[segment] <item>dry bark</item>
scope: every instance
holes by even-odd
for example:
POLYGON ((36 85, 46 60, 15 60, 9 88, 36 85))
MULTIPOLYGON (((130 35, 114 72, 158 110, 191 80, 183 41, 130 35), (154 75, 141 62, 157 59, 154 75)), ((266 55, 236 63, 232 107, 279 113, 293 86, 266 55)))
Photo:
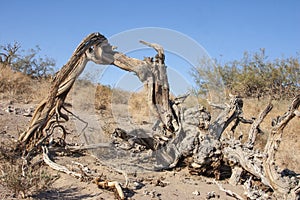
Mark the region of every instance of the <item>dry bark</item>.
MULTIPOLYGON (((272 189, 274 191, 274 195, 278 198, 291 199, 295 199, 299 198, 299 189, 300 185, 299 178, 293 173, 286 172, 280 171, 276 164, 275 155, 279 147, 282 138, 283 130, 290 120, 296 116, 295 112, 298 108, 300 104, 300 94, 298 94, 293 100, 288 111, 281 118, 280 122, 272 129, 267 142, 264 153, 261 153, 257 150, 253 150, 251 145, 249 149, 249 144, 244 145, 239 142, 233 141, 227 141, 228 146, 223 149, 223 152, 227 159, 231 160, 235 164, 240 165, 244 170, 259 178, 260 178, 261 182, 272 189)), ((269 104, 260 115, 259 120, 271 109, 271 105, 269 104)), ((250 194, 254 194, 253 192, 250 194)))
POLYGON ((277 171, 275 161, 275 155, 278 150, 279 146, 281 142, 283 131, 286 126, 289 122, 291 120, 296 116, 295 112, 299 108, 300 104, 300 94, 298 94, 293 100, 290 106, 288 111, 284 114, 284 118, 274 127, 269 136, 265 149, 264 153, 266 154, 266 159, 264 159, 263 165, 264 173, 265 177, 269 180, 270 186, 276 193, 283 194, 287 196, 290 195, 300 195, 299 193, 295 194, 295 188, 299 188, 300 184, 299 180, 293 180, 292 177, 287 176, 283 176, 280 172, 277 171), (295 187, 295 184, 299 186, 295 187))
POLYGON ((252 125, 250 130, 249 133, 247 144, 249 148, 253 148, 256 138, 259 128, 259 126, 270 111, 272 110, 273 106, 270 102, 264 110, 260 113, 258 118, 256 119, 252 125))

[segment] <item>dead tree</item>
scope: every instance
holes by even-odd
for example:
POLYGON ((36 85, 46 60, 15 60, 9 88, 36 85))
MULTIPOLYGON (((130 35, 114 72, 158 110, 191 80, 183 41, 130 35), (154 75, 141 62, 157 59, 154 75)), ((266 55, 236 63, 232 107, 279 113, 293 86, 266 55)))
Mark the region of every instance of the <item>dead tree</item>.
POLYGON ((31 120, 27 130, 21 134, 18 140, 20 145, 25 145, 28 149, 41 144, 50 137, 55 128, 61 128, 65 135, 65 129, 60 123, 69 119, 68 115, 62 112, 62 109, 67 110, 64 106, 65 100, 75 81, 84 69, 88 61, 92 61, 98 64, 110 64, 112 61, 112 57, 107 57, 104 52, 108 51, 112 51, 111 46, 109 46, 105 37, 98 33, 94 33, 87 36, 76 49, 70 59, 55 76, 53 80, 47 97, 38 105, 31 120))
MULTIPOLYGON (((42 144, 46 145, 55 128, 60 128, 65 132, 62 122, 69 119, 67 114, 61 111, 69 112, 64 105, 65 100, 75 81, 84 69, 87 62, 92 61, 98 64, 110 64, 127 71, 134 72, 147 90, 147 96, 148 104, 161 127, 161 133, 171 133, 168 138, 154 136, 147 141, 141 137, 141 141, 135 137, 123 137, 128 140, 134 138, 133 142, 144 144, 156 154, 158 169, 174 168, 181 158, 190 158, 189 167, 194 173, 214 176, 219 179, 222 166, 225 161, 231 161, 231 168, 240 167, 245 171, 260 179, 262 183, 271 188, 275 194, 281 197, 299 196, 299 178, 291 175, 282 177, 276 170, 275 155, 280 143, 282 132, 287 123, 295 116, 299 114, 300 95, 296 96, 289 110, 282 118, 272 131, 264 153, 257 152, 252 148, 259 125, 272 107, 267 107, 255 121, 247 121, 242 118, 243 101, 241 97, 235 96, 215 121, 211 122, 210 114, 204 107, 195 107, 181 111, 179 107, 179 101, 170 99, 168 78, 166 71, 164 49, 159 45, 142 41, 140 42, 156 50, 156 56, 140 60, 129 57, 117 51, 110 45, 105 37, 97 32, 86 37, 77 48, 68 62, 55 76, 47 98, 40 103, 33 116, 28 128, 19 138, 19 144, 25 146, 28 151, 42 144), (253 123, 248 143, 243 145, 240 140, 223 140, 222 135, 228 126, 235 120, 241 121, 247 123, 253 123), (163 144, 160 139, 164 140, 163 144)), ((237 174, 234 174, 236 182, 238 181, 237 174)), ((240 174, 242 170, 233 170, 240 174)), ((127 133, 122 131, 121 136, 127 133)))
POLYGON ((61 111, 61 109, 67 110, 64 106, 64 102, 75 81, 84 69, 88 61, 92 61, 98 64, 112 64, 124 70, 135 73, 147 89, 148 93, 148 103, 154 114, 163 125, 164 128, 174 132, 174 126, 178 125, 178 118, 171 105, 169 97, 169 85, 166 72, 166 67, 164 62, 165 58, 164 51, 162 47, 156 44, 151 44, 144 41, 140 42, 157 50, 157 54, 153 60, 153 58, 146 59, 143 61, 136 59, 130 58, 123 54, 113 50, 113 47, 109 44, 104 36, 98 33, 93 33, 86 37, 77 48, 66 65, 64 65, 54 78, 47 98, 44 99, 37 107, 27 130, 19 136, 19 142, 26 145, 31 142, 35 145, 41 144, 46 139, 50 136, 54 128, 60 128, 65 132, 64 128, 61 124, 61 120, 68 121, 68 116, 61 111))

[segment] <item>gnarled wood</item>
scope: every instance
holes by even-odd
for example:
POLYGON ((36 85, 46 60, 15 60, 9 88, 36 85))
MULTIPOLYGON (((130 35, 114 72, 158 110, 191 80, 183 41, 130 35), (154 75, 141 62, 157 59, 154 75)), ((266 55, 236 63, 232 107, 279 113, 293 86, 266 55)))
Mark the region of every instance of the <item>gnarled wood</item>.
POLYGON ((140 41, 141 43, 153 48, 157 51, 155 58, 147 58, 143 61, 137 59, 131 58, 119 52, 114 52, 113 56, 114 60, 112 64, 122 69, 127 71, 134 72, 139 79, 143 84, 147 91, 147 95, 148 104, 151 109, 153 113, 163 125, 164 128, 169 130, 173 132, 175 131, 173 127, 178 127, 178 116, 176 116, 172 107, 169 95, 169 86, 166 69, 165 62, 165 57, 163 48, 159 45, 150 43, 144 41, 140 41))
MULTIPOLYGON (((57 73, 52 82, 52 84, 47 98, 46 98, 39 104, 34 113, 27 130, 21 134, 18 140, 21 145, 28 145, 31 140, 32 144, 30 145, 34 146, 36 142, 40 140, 44 137, 47 137, 49 129, 56 123, 57 123, 59 119, 68 120, 68 116, 60 111, 63 106, 64 106, 64 102, 75 81, 84 69, 88 61, 91 60, 96 63, 101 64, 109 64, 112 62, 111 57, 107 56, 103 52, 103 48, 107 50, 109 46, 105 37, 98 33, 93 33, 84 38, 83 40, 74 52, 67 64, 63 66, 61 70, 57 73), (53 120, 54 116, 56 118, 53 120)), ((112 51, 111 47, 109 51, 112 51)))
POLYGON ((247 144, 249 148, 253 148, 254 143, 256 139, 257 134, 259 129, 259 126, 270 111, 272 110, 273 106, 270 102, 265 109, 260 113, 258 118, 256 119, 252 125, 250 130, 249 133, 247 144))
POLYGON ((291 120, 296 116, 295 114, 295 110, 297 110, 300 104, 300 94, 298 94, 293 100, 290 106, 288 112, 284 113, 284 118, 274 127, 269 136, 265 149, 266 158, 263 163, 263 167, 265 175, 265 177, 269 180, 271 188, 276 192, 281 194, 286 195, 290 193, 292 188, 296 187, 291 185, 293 181, 287 177, 283 177, 276 169, 275 160, 275 155, 279 147, 281 140, 283 132, 283 130, 289 122, 291 120))
POLYGON ((49 155, 48 148, 44 146, 42 146, 43 152, 43 159, 46 164, 53 169, 58 171, 63 172, 67 174, 69 174, 78 178, 82 178, 82 174, 77 173, 70 170, 66 167, 58 164, 52 161, 49 157, 49 155))
MULTIPOLYGON (((298 187, 300 187, 299 178, 292 174, 285 175, 279 171, 276 165, 275 155, 279 147, 284 128, 289 122, 292 118, 296 116, 295 112, 298 108, 300 104, 300 93, 293 100, 288 112, 287 112, 281 117, 279 122, 272 130, 269 136, 265 149, 264 153, 259 153, 259 151, 251 149, 247 143, 245 146, 240 143, 233 140, 226 142, 227 146, 223 150, 224 156, 232 162, 241 166, 244 170, 261 179, 262 183, 268 186, 273 189, 277 198, 295 199, 300 196, 298 187)), ((259 118, 263 116, 270 110, 271 106, 268 105, 261 114, 259 118)), ((257 119, 261 122, 263 120, 257 119)))

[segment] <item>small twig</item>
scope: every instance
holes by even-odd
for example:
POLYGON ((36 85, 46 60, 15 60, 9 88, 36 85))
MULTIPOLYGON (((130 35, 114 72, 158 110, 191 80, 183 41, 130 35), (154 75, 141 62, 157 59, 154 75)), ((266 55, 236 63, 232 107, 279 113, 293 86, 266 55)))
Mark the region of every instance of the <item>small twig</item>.
POLYGON ((224 110, 228 107, 230 106, 228 104, 222 105, 224 104, 218 104, 211 102, 208 100, 207 99, 208 104, 212 107, 216 109, 224 110))
POLYGON ((224 192, 228 195, 236 199, 240 200, 244 200, 244 198, 239 195, 235 193, 230 190, 224 189, 222 185, 220 184, 215 180, 214 179, 214 183, 218 186, 220 190, 224 192))
POLYGON ((66 149, 72 151, 87 150, 95 149, 100 148, 107 148, 111 147, 111 143, 100 143, 96 144, 93 144, 81 146, 66 146, 66 149))

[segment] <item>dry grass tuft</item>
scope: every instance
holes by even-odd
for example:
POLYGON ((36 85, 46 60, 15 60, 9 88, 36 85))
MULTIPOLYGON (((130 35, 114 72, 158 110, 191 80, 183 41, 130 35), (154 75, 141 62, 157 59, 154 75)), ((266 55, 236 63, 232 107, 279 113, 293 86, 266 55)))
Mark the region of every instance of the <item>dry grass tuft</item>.
POLYGON ((0 63, 0 99, 7 100, 13 100, 17 102, 19 102, 28 103, 33 101, 36 102, 41 100, 41 97, 43 97, 48 93, 48 89, 50 80, 44 80, 46 79, 39 80, 35 80, 19 72, 12 71, 9 67, 1 65, 0 63))
POLYGON ((129 99, 128 104, 128 109, 130 116, 131 116, 134 123, 141 124, 144 122, 150 122, 151 114, 151 113, 149 106, 148 107, 147 93, 145 89, 138 92, 132 93, 132 94, 129 99))
POLYGON ((95 99, 95 109, 98 110, 111 110, 112 98, 113 92, 111 88, 110 87, 98 84, 96 88, 95 99))
POLYGON ((50 187, 54 181, 54 177, 50 175, 43 170, 38 166, 33 167, 29 166, 24 167, 22 161, 21 157, 17 152, 13 150, 15 145, 13 143, 3 142, 2 140, 0 148, 0 169, 1 173, 0 178, 0 196, 2 199, 15 198, 19 199, 20 198, 25 198, 38 193, 44 191, 50 187))

